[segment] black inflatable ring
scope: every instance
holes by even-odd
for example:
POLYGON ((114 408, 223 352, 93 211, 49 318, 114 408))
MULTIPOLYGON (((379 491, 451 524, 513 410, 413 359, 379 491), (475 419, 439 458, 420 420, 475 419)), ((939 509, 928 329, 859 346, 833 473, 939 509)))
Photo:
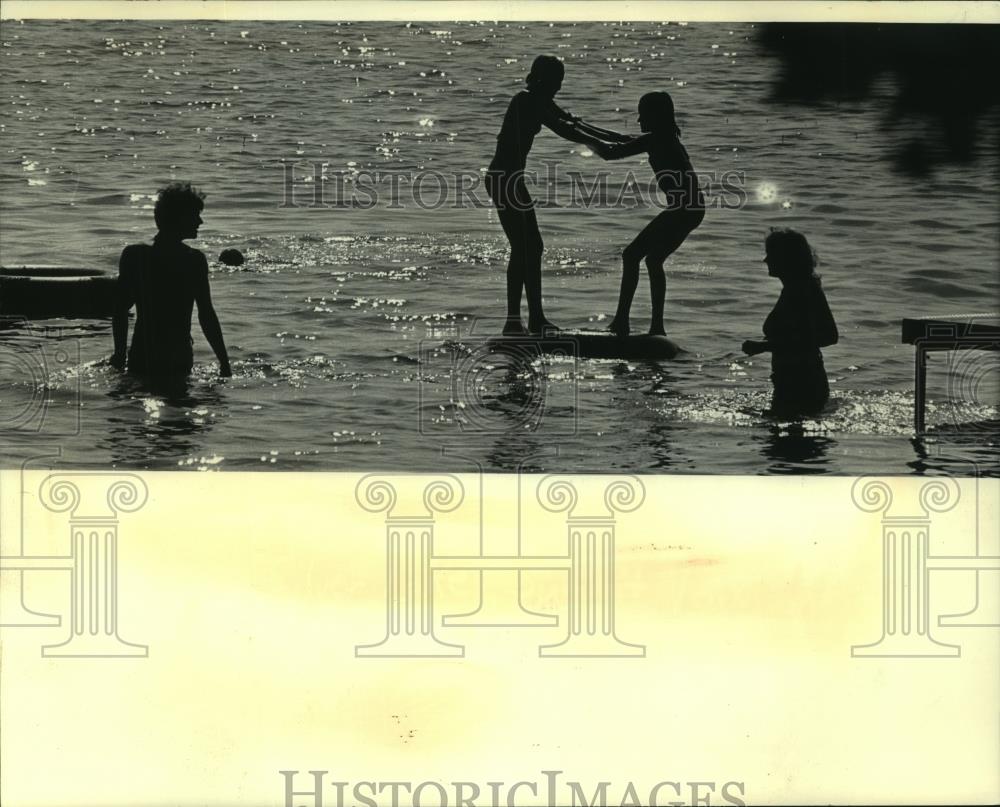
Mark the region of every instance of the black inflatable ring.
POLYGON ((23 266, 19 267, 0 267, 0 314, 38 319, 59 318, 111 318, 113 311, 117 277, 98 269, 47 266, 23 266))

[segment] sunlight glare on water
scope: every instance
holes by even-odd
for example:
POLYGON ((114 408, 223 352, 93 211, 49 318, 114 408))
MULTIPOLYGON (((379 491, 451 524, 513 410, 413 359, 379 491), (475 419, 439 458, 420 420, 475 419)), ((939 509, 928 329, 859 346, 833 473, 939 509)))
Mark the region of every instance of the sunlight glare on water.
MULTIPOLYGON (((440 468, 441 447, 460 447, 490 470, 510 470, 529 455, 540 469, 690 473, 904 473, 974 461, 997 470, 998 353, 930 358, 927 441, 912 441, 913 352, 899 341, 903 316, 995 310, 998 293, 995 205, 983 203, 983 170, 995 174, 996 164, 949 167, 919 183, 891 171, 880 129, 884 98, 849 112, 773 106, 767 100, 777 64, 760 49, 750 24, 561 23, 72 22, 26 21, 3 29, 2 119, 3 263, 115 268, 122 246, 152 237, 155 190, 170 180, 192 179, 208 194, 198 246, 210 259, 213 295, 233 360, 234 378, 219 382, 211 353, 195 322, 196 365, 189 390, 178 400, 149 395, 99 361, 111 353, 110 324, 102 322, 3 323, 0 414, 5 468, 32 454, 41 434, 58 443, 65 464, 190 470, 387 468, 425 471, 440 468), (646 90, 670 90, 685 144, 699 172, 743 172, 743 205, 713 210, 667 265, 667 331, 688 352, 664 363, 532 358, 511 373, 478 350, 502 323, 507 242, 480 186, 480 207, 419 208, 401 183, 401 205, 367 209, 316 205, 318 183, 331 200, 338 171, 349 189, 374 170, 461 172, 481 178, 508 102, 538 53, 557 53, 568 67, 559 105, 598 125, 638 135, 635 103, 646 90), (741 341, 756 337, 780 290, 760 260, 770 226, 794 226, 812 241, 842 340, 823 352, 833 395, 827 413, 800 424, 777 424, 762 416, 771 395, 767 356, 744 357, 741 341), (222 266, 214 258, 231 246, 247 256, 242 267, 222 266), (468 384, 455 373, 462 361, 475 369, 468 384), (58 362, 54 346, 80 359, 58 362)), ((615 309, 622 249, 657 211, 651 208, 572 209, 564 205, 537 210, 545 245, 543 286, 549 318, 566 327, 603 329, 615 309)), ((528 168, 558 162, 557 201, 569 199, 571 170, 590 178, 604 162, 545 130, 536 139, 528 168)), ((610 201, 628 170, 647 182, 649 166, 639 157, 608 165, 610 201)), ((644 278, 633 309, 632 330, 643 330, 650 310, 644 278)))

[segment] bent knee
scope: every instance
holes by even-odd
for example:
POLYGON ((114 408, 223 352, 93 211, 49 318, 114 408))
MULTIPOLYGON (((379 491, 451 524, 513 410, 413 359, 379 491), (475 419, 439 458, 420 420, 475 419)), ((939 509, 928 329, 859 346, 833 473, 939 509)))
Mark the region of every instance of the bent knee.
POLYGON ((622 251, 621 256, 623 264, 639 266, 638 265, 643 256, 642 251, 633 245, 630 245, 622 251))
POLYGON ((657 257, 647 256, 645 260, 645 266, 650 273, 662 273, 664 270, 664 266, 665 258, 661 257, 657 257))

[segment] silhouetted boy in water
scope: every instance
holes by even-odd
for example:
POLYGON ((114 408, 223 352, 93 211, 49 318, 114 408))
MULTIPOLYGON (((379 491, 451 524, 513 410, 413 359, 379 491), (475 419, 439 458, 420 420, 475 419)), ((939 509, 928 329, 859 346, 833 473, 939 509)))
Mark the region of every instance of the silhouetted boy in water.
POLYGON ((503 332, 508 335, 525 334, 525 329, 520 317, 521 293, 524 288, 529 310, 528 331, 535 335, 557 328, 544 316, 541 289, 541 261, 544 247, 532 201, 524 181, 526 160, 535 136, 544 125, 563 138, 596 148, 600 143, 596 136, 605 135, 609 139, 615 138, 616 134, 588 126, 556 105, 553 99, 562 86, 564 66, 557 58, 543 55, 536 58, 526 79, 527 88, 513 97, 508 106, 497 141, 496 151, 486 177, 486 185, 510 245, 510 255, 507 272, 507 320, 503 332))
POLYGON ((815 271, 816 255, 803 235, 791 229, 772 229, 765 241, 765 259, 769 276, 776 277, 782 282, 782 291, 776 304, 763 325, 764 340, 746 340, 742 346, 744 352, 752 356, 769 350, 772 354, 772 380, 774 388, 770 414, 775 417, 786 419, 819 413, 828 401, 829 388, 820 348, 838 343, 838 329, 815 271))
POLYGON ((185 380, 193 367, 193 343, 191 335, 192 308, 197 303, 199 323, 219 362, 221 376, 228 377, 232 374, 220 324, 211 301, 207 261, 203 253, 184 244, 182 240, 197 237, 205 196, 187 183, 174 183, 160 190, 154 209, 154 217, 158 230, 152 244, 136 244, 125 247, 119 259, 118 295, 113 318, 114 353, 110 361, 118 370, 127 367, 128 372, 158 384, 170 384, 185 380), (134 304, 137 314, 132 341, 126 357, 129 312, 134 304))
POLYGON ((701 224, 705 214, 704 198, 686 150, 680 140, 680 130, 676 123, 672 97, 664 91, 644 94, 638 103, 638 122, 643 135, 633 138, 617 134, 618 145, 602 144, 594 150, 608 161, 646 153, 659 187, 666 197, 666 209, 655 217, 622 252, 623 269, 618 306, 608 330, 621 336, 630 335, 630 309, 638 283, 640 262, 644 257, 650 280, 652 311, 649 335, 665 335, 663 318, 666 284, 664 268, 665 259, 678 249, 690 233, 701 224))

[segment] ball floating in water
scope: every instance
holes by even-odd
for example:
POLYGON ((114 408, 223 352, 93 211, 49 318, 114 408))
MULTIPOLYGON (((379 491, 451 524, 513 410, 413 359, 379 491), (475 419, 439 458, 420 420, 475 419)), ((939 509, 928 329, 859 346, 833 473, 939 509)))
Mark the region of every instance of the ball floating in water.
POLYGON ((219 256, 219 261, 228 266, 239 266, 245 263, 245 259, 242 253, 236 249, 229 248, 222 251, 219 256))

